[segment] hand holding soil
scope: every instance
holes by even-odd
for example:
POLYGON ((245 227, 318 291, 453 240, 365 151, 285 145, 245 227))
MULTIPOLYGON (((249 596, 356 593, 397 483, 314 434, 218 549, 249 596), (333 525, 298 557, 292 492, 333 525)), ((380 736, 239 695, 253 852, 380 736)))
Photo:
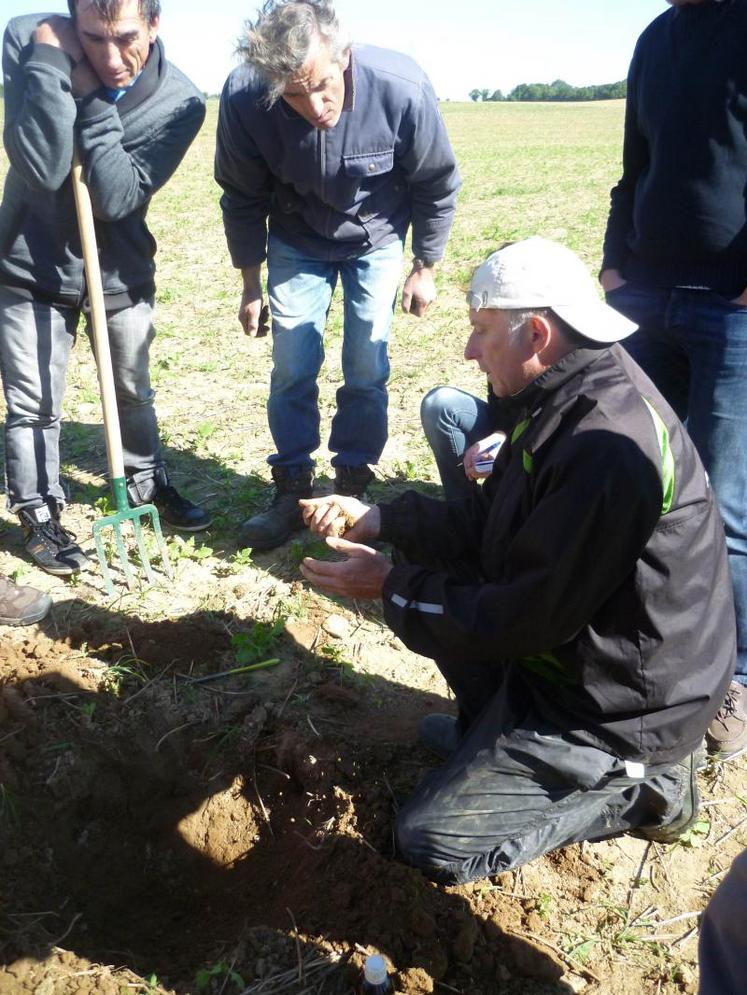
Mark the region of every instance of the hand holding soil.
POLYGON ((378 538, 380 528, 380 514, 377 506, 370 506, 354 498, 335 494, 319 498, 303 499, 299 501, 305 523, 310 530, 322 536, 338 538, 344 535, 349 542, 361 542, 378 538))
POLYGON ((330 548, 347 556, 345 561, 322 561, 307 557, 301 562, 301 572, 306 580, 327 593, 353 598, 374 599, 381 597, 385 580, 392 568, 391 562, 383 555, 370 547, 327 535, 326 543, 330 548))

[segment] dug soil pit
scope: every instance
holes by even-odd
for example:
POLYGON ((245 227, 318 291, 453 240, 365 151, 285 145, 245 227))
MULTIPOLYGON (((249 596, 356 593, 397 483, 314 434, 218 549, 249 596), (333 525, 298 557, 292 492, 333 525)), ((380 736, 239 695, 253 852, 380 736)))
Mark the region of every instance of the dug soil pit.
MULTIPOLYGON (((440 888, 394 858, 393 815, 433 759, 413 745, 417 716, 449 705, 435 694, 369 680, 365 692, 338 667, 297 646, 281 676, 267 674, 259 683, 236 679, 199 683, 200 677, 224 667, 231 640, 220 616, 175 623, 130 623, 96 640, 82 627, 62 642, 41 635, 6 643, 0 652, 0 813, 2 888, 0 995, 31 992, 43 995, 121 995, 125 992, 342 995, 353 992, 366 953, 384 953, 400 993, 458 992, 467 995, 656 991, 662 958, 643 958, 626 979, 600 938, 593 968, 581 944, 561 950, 563 915, 576 916, 579 935, 599 936, 614 862, 602 847, 571 847, 517 873, 459 888, 440 888), (548 934, 548 916, 559 921, 548 934)), ((628 840, 634 846, 620 884, 627 894, 645 843, 628 840)), ((694 975, 680 974, 677 985, 661 991, 694 991, 694 975)))

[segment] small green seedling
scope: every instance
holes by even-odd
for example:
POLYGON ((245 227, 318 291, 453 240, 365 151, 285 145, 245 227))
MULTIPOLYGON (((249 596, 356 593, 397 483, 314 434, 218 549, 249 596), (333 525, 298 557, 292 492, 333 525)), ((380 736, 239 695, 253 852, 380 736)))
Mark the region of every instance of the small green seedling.
POLYGON ((195 978, 195 983, 199 992, 205 992, 209 991, 213 980, 226 979, 239 990, 243 990, 246 986, 242 977, 230 967, 221 961, 209 968, 205 968, 198 971, 195 978))
POLYGON ((286 616, 279 615, 271 622, 255 622, 250 632, 237 632, 232 635, 231 642, 237 665, 251 664, 260 660, 270 654, 285 628, 286 616))

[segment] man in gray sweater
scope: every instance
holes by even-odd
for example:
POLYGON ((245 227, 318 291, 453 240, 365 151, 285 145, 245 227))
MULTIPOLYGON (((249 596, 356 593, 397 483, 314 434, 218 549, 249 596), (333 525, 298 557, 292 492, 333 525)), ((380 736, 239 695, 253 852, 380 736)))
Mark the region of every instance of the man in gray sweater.
POLYGON ((425 74, 409 57, 384 49, 351 44, 340 28, 330 0, 269 0, 246 35, 245 63, 231 73, 222 93, 216 152, 216 178, 224 190, 221 201, 228 244, 234 266, 241 270, 244 287, 238 316, 247 336, 265 335, 268 327, 260 276, 263 261, 267 260, 267 291, 272 314, 273 364, 267 417, 277 451, 268 458, 276 490, 272 507, 244 522, 239 543, 261 550, 274 548, 303 526, 297 499, 312 495, 314 452, 320 444, 317 378, 324 356, 324 331, 332 294, 339 279, 344 293, 342 373, 329 441, 337 493, 361 496, 373 475, 368 465, 377 463, 387 438, 387 343, 402 267, 402 246, 410 224, 414 259, 402 291, 402 310, 422 316, 436 295, 432 268, 442 256, 455 211, 459 175, 435 94, 425 74))
POLYGON ((59 520, 66 500, 59 478, 59 433, 67 364, 81 314, 89 321, 89 306, 70 177, 74 145, 79 151, 95 217, 130 501, 135 505, 154 501, 165 524, 193 532, 209 526, 209 514, 178 494, 169 481, 161 450, 149 372, 149 348, 153 339, 155 243, 144 221, 152 195, 172 176, 204 120, 204 99, 191 82, 167 60, 158 33, 160 10, 159 0, 69 0, 70 16, 35 14, 12 18, 5 32, 2 52, 5 101, 4 145, 10 162, 0 212, 0 365, 7 408, 5 432, 8 507, 19 516, 28 553, 39 566, 53 575, 70 575, 86 564, 86 556, 59 520))

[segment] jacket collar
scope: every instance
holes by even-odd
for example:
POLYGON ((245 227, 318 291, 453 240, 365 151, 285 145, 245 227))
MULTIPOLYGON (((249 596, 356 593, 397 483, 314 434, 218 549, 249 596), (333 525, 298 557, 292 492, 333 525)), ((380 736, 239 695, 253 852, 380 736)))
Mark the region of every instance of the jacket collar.
POLYGON ((155 41, 151 47, 149 56, 138 78, 116 105, 120 115, 129 112, 139 106, 151 97, 159 86, 165 73, 166 63, 164 48, 161 39, 157 36, 155 41))
POLYGON ((582 346, 570 352, 520 391, 510 397, 497 399, 499 408, 515 419, 523 412, 535 412, 543 405, 549 396, 555 392, 581 371, 604 355, 609 354, 610 345, 598 345, 596 346, 582 346))

